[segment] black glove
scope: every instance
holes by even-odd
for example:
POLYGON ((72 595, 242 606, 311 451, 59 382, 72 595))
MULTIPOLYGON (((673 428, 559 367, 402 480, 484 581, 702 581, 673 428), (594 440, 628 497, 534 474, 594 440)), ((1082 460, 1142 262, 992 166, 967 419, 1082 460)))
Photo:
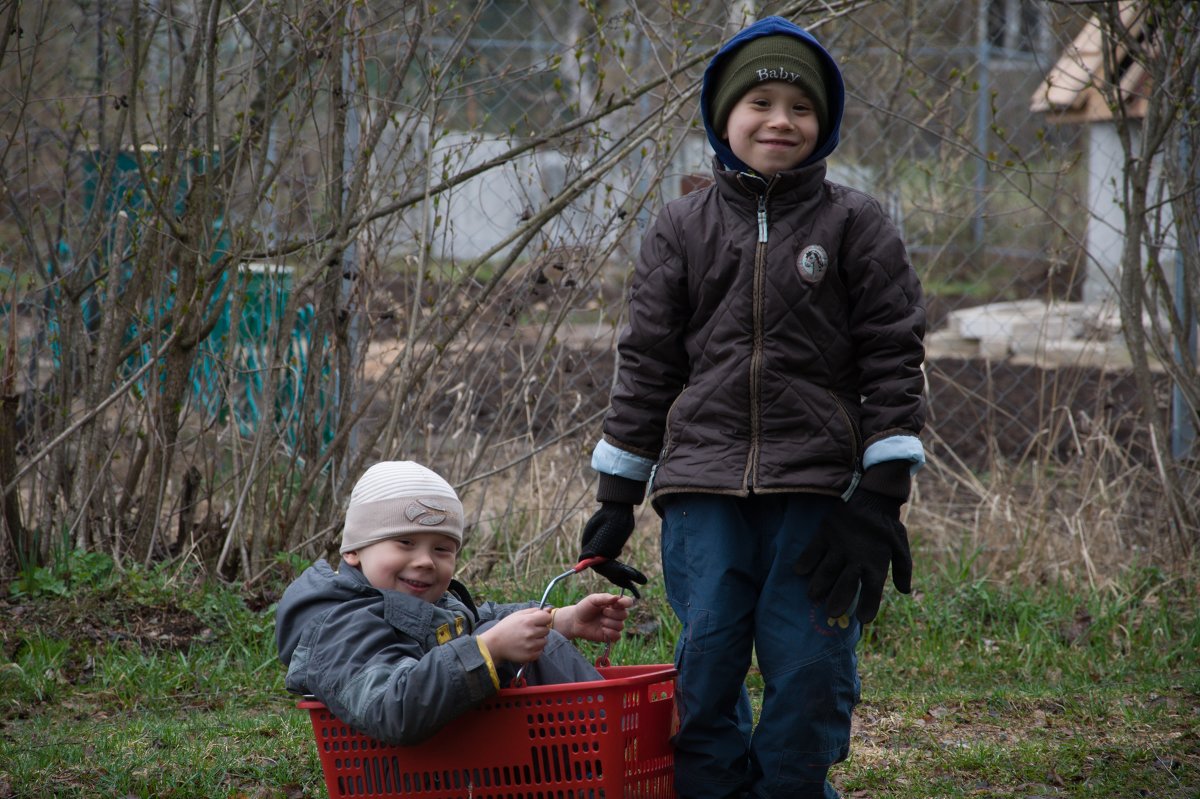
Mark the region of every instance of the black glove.
POLYGON ((601 506, 586 524, 582 535, 580 560, 598 556, 608 559, 591 567, 595 571, 616 585, 630 591, 635 598, 641 598, 635 584, 644 585, 648 582, 646 576, 636 569, 617 560, 634 529, 634 517, 632 504, 614 502, 602 502, 601 506))
POLYGON ((859 600, 855 614, 862 625, 871 622, 877 615, 890 562, 894 586, 900 593, 911 593, 912 562, 906 530, 899 517, 902 500, 866 489, 860 485, 848 500, 834 508, 823 521, 814 539, 795 565, 795 572, 801 576, 811 575, 808 595, 813 601, 824 602, 830 616, 837 617, 846 614, 858 592, 859 600))

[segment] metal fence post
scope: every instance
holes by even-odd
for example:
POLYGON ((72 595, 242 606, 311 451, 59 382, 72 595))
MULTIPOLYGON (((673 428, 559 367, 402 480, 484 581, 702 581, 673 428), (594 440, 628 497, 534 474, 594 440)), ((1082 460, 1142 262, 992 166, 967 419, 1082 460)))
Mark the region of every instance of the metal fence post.
MULTIPOLYGON (((1197 350, 1197 330, 1198 324, 1187 287, 1186 253, 1189 249, 1194 253, 1200 252, 1200 242, 1188 243, 1182 240, 1177 242, 1175 272, 1175 297, 1176 311, 1181 322, 1182 335, 1176 340, 1174 348, 1176 361, 1182 374, 1186 364, 1196 362, 1197 350)), ((1172 385, 1171 417, 1172 421, 1171 436, 1172 455, 1177 461, 1193 458, 1196 434, 1196 416, 1200 409, 1190 407, 1178 381, 1172 385)), ((1186 169, 1190 163, 1193 180, 1200 181, 1200 167, 1195 150, 1194 130, 1185 119, 1181 140, 1181 159, 1186 169)), ((1194 96, 1200 97, 1200 74, 1194 78, 1193 86, 1194 96)), ((1182 235, 1185 230, 1185 226, 1176 226, 1182 235)), ((1193 264, 1193 268, 1200 268, 1200 264, 1193 264)))
POLYGON ((988 121, 990 106, 990 44, 988 26, 988 0, 979 0, 977 24, 977 58, 979 74, 975 126, 975 143, 977 154, 974 181, 975 200, 972 224, 974 251, 981 254, 985 245, 985 220, 987 181, 987 167, 988 121))

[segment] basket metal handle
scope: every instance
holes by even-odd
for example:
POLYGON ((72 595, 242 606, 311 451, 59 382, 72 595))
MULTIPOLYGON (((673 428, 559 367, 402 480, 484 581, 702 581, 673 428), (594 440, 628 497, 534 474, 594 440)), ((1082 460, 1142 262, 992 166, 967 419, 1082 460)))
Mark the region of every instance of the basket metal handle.
MULTIPOLYGON (((550 594, 557 583, 594 565, 604 562, 608 559, 600 555, 583 559, 566 571, 552 578, 548 584, 538 604, 538 609, 544 609, 550 594)), ((528 663, 523 663, 508 686, 515 688, 525 687, 526 683, 524 673, 528 663)), ((607 649, 604 655, 607 656, 607 649)))

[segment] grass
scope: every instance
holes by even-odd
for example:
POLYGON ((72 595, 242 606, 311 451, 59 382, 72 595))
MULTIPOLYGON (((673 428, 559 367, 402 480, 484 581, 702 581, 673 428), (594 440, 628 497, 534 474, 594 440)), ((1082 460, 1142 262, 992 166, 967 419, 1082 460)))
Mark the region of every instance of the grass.
POLYGON ((1016 587, 983 581, 969 582, 944 572, 926 579, 911 600, 890 601, 861 646, 865 702, 858 708, 854 750, 838 781, 850 796, 889 797, 939 796, 1200 797, 1200 637, 1195 580, 1171 579, 1156 571, 1134 572, 1106 590, 1080 592, 1060 586, 1016 587))
MULTIPOLYGON (((1200 618, 1197 578, 1133 569, 1105 589, 1010 585, 968 577, 950 568, 928 567, 920 573, 913 597, 890 595, 877 622, 868 628, 860 649, 864 699, 857 711, 851 760, 835 769, 835 781, 846 797, 910 799, 936 797, 1200 797, 1200 618)), ((271 592, 249 596, 163 572, 134 571, 62 593, 12 598, 0 610, 0 797, 324 797, 310 724, 283 689, 283 670, 274 657, 271 592)), ((612 659, 620 663, 668 661, 676 628, 659 586, 652 585, 612 659)), ((510 581, 499 579, 490 586, 499 599, 520 597, 510 581)), ((587 589, 577 585, 555 591, 561 605, 587 589)))

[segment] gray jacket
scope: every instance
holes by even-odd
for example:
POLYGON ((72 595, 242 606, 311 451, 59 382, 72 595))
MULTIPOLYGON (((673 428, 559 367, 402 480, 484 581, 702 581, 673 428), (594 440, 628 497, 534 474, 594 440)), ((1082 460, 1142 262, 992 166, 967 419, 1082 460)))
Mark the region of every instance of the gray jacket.
POLYGON ((474 634, 479 624, 537 605, 533 602, 510 604, 485 603, 478 608, 478 619, 464 603, 448 592, 435 605, 398 592, 377 590, 356 567, 343 564, 337 573, 321 559, 288 587, 276 608, 276 637, 280 660, 288 667, 286 686, 289 691, 314 696, 330 708, 335 716, 361 732, 384 742, 411 745, 426 739, 450 721, 494 695, 501 688, 501 676, 474 634))

